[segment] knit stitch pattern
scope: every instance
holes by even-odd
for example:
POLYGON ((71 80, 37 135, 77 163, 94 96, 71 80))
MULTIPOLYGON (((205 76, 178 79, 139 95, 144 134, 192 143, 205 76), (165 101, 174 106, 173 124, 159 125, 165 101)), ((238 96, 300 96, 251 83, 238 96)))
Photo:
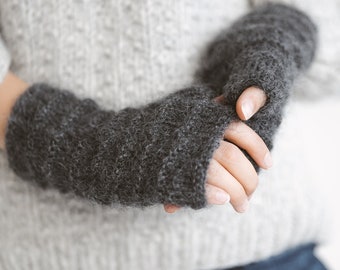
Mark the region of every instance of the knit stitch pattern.
MULTIPOLYGON (((28 267, 41 270, 78 269, 138 269, 142 270, 159 269, 167 270, 180 269, 222 269, 261 260, 297 245, 308 242, 319 242, 323 237, 322 231, 329 227, 324 218, 325 210, 319 187, 324 185, 322 166, 314 166, 314 170, 309 170, 314 162, 305 162, 306 154, 313 160, 314 147, 310 147, 314 140, 324 140, 323 132, 314 132, 316 119, 325 127, 332 124, 332 118, 322 122, 322 115, 336 115, 336 99, 333 106, 300 103, 288 110, 273 150, 274 166, 260 175, 260 183, 250 202, 250 210, 241 215, 235 212, 231 205, 213 206, 198 210, 182 209, 171 215, 165 212, 162 205, 141 208, 133 207, 104 207, 76 197, 71 193, 64 195, 54 189, 43 190, 28 182, 20 180, 8 166, 4 152, 0 150, 0 264, 2 269, 24 269, 28 267)), ((197 67, 197 59, 204 46, 220 31, 251 8, 246 0, 161 0, 139 1, 132 0, 86 1, 30 1, 29 6, 24 0, 0 1, 0 34, 12 57, 11 70, 27 82, 46 82, 60 88, 69 89, 79 97, 93 99, 103 108, 118 111, 127 107, 147 104, 162 93, 167 94, 192 82, 192 74, 197 67)), ((334 44, 338 41, 335 22, 339 11, 334 0, 324 2, 322 12, 315 1, 294 1, 317 20, 322 37, 324 53, 318 51, 318 57, 307 77, 323 96, 327 96, 327 91, 331 86, 338 91, 339 77, 336 67, 339 63, 334 44)), ((311 87, 305 87, 307 93, 311 93, 311 87)), ((337 133, 328 133, 335 139, 337 133)))
MULTIPOLYGON (((215 85, 216 95, 223 94, 227 105, 235 106, 237 99, 246 87, 256 86, 264 90, 267 96, 267 101, 264 107, 246 123, 260 135, 270 150, 273 146, 273 137, 282 120, 283 108, 287 101, 295 78, 309 67, 314 57, 317 45, 317 29, 315 25, 307 15, 296 9, 282 4, 269 3, 260 7, 240 18, 227 29, 221 32, 208 47, 206 52, 202 59, 201 67, 196 74, 197 81, 215 85)), ((257 165, 253 162, 254 166, 258 169, 257 165)))
MULTIPOLYGON (((212 101, 215 91, 208 87, 199 86, 180 90, 141 108, 128 107, 118 112, 103 110, 91 99, 79 99, 69 90, 60 90, 46 84, 33 84, 17 101, 8 122, 6 137, 6 149, 10 166, 22 179, 31 180, 43 187, 54 187, 63 192, 70 192, 103 204, 117 203, 143 207, 159 203, 167 203, 199 209, 207 205, 205 194, 206 173, 213 154, 223 137, 223 133, 230 122, 237 119, 236 113, 232 111, 238 97, 247 86, 256 85, 262 88, 268 96, 268 103, 249 124, 264 140, 271 149, 273 136, 281 121, 283 107, 288 97, 290 87, 299 70, 304 69, 310 64, 314 54, 315 44, 315 27, 307 17, 303 17, 297 10, 281 5, 267 5, 245 16, 235 23, 227 34, 223 33, 213 45, 207 63, 201 75, 206 83, 213 83, 215 87, 220 87, 218 78, 227 78, 227 82, 223 87, 227 107, 212 101), (223 67, 227 58, 231 64, 228 77, 223 67), (230 53, 234 58, 229 59, 220 51, 230 53), (291 18, 290 23, 284 22, 286 17, 291 18), (294 29, 286 33, 286 27, 294 29), (306 34, 301 37, 300 30, 306 34)), ((259 167, 253 162, 257 171, 259 167)))
POLYGON ((189 206, 196 209, 206 206, 205 187, 206 171, 213 153, 218 146, 230 119, 224 106, 212 100, 211 90, 201 86, 180 90, 141 108, 128 107, 118 112, 102 110, 92 99, 80 99, 68 90, 56 89, 48 84, 34 84, 20 96, 14 107, 8 123, 8 130, 6 134, 6 150, 10 166, 14 172, 24 179, 33 181, 42 187, 54 187, 63 192, 70 192, 103 204, 119 203, 125 205, 139 206, 143 207, 157 203, 170 203, 182 206, 189 206))

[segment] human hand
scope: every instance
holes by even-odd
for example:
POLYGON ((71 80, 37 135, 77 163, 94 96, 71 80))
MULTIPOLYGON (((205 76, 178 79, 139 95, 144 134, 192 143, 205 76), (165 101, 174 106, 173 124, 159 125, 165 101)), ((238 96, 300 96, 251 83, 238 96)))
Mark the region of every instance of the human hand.
MULTIPOLYGON (((224 204, 229 201, 237 212, 245 212, 248 207, 250 197, 257 187, 258 181, 258 176, 253 166, 240 149, 244 149, 254 160, 261 168, 266 169, 272 166, 272 162, 269 150, 261 138, 249 127, 240 120, 229 125, 224 134, 224 138, 229 141, 221 140, 219 147, 215 150, 207 171, 206 194, 207 200, 209 204, 224 204)), ((241 95, 238 99, 236 105, 236 111, 241 120, 249 120, 265 103, 266 99, 266 95, 261 89, 254 87, 248 87, 241 95)), ((167 204, 163 206, 167 213, 175 213, 180 207, 175 205, 167 204)), ((215 102, 223 103, 223 95, 214 98, 215 102)))
POLYGON ((0 150, 5 150, 5 136, 8 119, 10 115, 12 108, 14 104, 18 98, 27 88, 29 85, 16 75, 9 71, 6 75, 2 83, 0 83, 0 150))

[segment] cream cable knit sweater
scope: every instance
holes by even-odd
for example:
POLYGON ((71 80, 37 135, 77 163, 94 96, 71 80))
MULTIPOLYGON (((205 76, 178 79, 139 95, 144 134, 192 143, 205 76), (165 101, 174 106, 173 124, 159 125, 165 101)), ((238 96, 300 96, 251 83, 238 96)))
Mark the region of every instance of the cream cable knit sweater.
MULTIPOLYGON (((197 211, 186 209, 172 215, 166 214, 160 205, 143 210, 131 208, 104 208, 100 206, 87 204, 79 199, 63 195, 51 190, 43 191, 17 178, 9 169, 4 157, 0 155, 0 267, 7 269, 205 269, 243 264, 263 258, 299 244, 319 240, 323 226, 321 202, 314 198, 313 182, 304 178, 295 159, 298 155, 289 156, 296 151, 296 145, 286 144, 279 141, 295 141, 298 134, 291 132, 288 124, 278 139, 279 143, 274 152, 276 156, 276 168, 262 174, 260 187, 253 199, 250 211, 242 215, 234 213, 230 206, 216 206, 197 211)), ((12 59, 11 69, 28 82, 45 81, 67 88, 77 90, 77 96, 94 98, 103 107, 118 110, 130 105, 146 104, 152 100, 190 82, 197 63, 197 57, 205 43, 224 26, 249 9, 246 1, 188 1, 108 1, 31 1, 30 5, 13 0, 0 3, 1 33, 12 59)), ((0 72, 1 80, 9 64, 9 57, 4 45, 0 43, 0 72)))

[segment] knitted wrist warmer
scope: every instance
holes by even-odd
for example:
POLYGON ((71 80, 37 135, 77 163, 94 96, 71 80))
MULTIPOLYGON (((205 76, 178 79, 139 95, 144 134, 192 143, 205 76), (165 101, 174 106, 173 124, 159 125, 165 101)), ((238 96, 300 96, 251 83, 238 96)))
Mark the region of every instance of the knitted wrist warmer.
MULTIPOLYGON (((208 87, 198 86, 180 90, 168 96, 140 108, 127 108, 118 112, 101 110, 92 99, 79 99, 69 91, 55 88, 46 84, 34 84, 25 91, 15 103, 10 116, 5 137, 6 151, 10 166, 21 178, 32 181, 43 187, 54 187, 64 192, 71 192, 103 204, 117 203, 142 207, 158 203, 167 203, 199 209, 206 206, 205 187, 206 172, 213 153, 223 138, 223 134, 230 121, 237 119, 235 108, 236 100, 245 88, 252 85, 257 85, 265 91, 268 97, 266 105, 247 122, 264 140, 270 149, 272 145, 272 137, 281 120, 282 109, 287 99, 293 79, 311 63, 315 48, 315 27, 307 17, 300 12, 282 5, 267 5, 241 18, 227 31, 222 33, 212 44, 206 56, 206 62, 198 73, 199 80, 221 89, 227 101, 226 107, 211 100, 219 94, 208 87)), ((259 167, 253 162, 256 169, 259 167)))
POLYGON ((303 13, 293 8, 280 4, 267 4, 245 15, 235 22, 231 27, 219 34, 215 40, 211 43, 202 60, 202 64, 196 75, 196 81, 212 85, 216 90, 215 95, 224 95, 226 103, 234 107, 239 96, 248 86, 257 86, 265 91, 267 98, 266 105, 246 123, 264 139, 267 145, 271 150, 273 136, 282 119, 282 111, 289 95, 289 91, 295 78, 310 65, 315 53, 316 45, 316 27, 310 19, 303 13))
POLYGON ((189 206, 196 209, 206 206, 205 189, 206 171, 213 153, 223 138, 224 131, 230 120, 225 107, 212 100, 211 90, 200 86, 180 90, 141 108, 126 108, 118 112, 101 110, 92 99, 79 99, 69 91, 58 89, 46 84, 32 84, 19 98, 12 109, 5 138, 6 146, 6 154, 11 168, 21 178, 35 182, 42 187, 53 187, 63 192, 72 192, 78 195, 103 204, 119 203, 125 205, 138 206, 142 207, 158 203, 167 203, 183 206, 189 206))

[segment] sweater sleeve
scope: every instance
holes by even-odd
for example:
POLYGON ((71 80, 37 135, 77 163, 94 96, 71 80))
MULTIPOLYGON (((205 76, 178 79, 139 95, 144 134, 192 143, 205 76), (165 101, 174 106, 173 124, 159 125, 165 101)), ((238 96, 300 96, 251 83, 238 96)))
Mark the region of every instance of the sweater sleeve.
POLYGON ((203 58, 201 67, 196 74, 196 78, 199 82, 209 84, 214 87, 216 96, 223 94, 228 104, 234 107, 239 96, 248 86, 257 86, 264 90, 267 96, 267 102, 264 107, 247 122, 264 140, 267 145, 271 150, 274 134, 281 122, 283 109, 287 100, 295 78, 309 67, 314 57, 317 45, 317 30, 315 25, 307 15, 297 9, 281 4, 275 4, 269 3, 258 8, 240 18, 227 29, 221 32, 210 44, 203 58))
POLYGON ((207 205, 205 194, 205 181, 207 168, 213 153, 223 138, 224 131, 230 120, 224 106, 213 101, 210 89, 202 86, 197 86, 180 90, 154 102, 139 108, 128 107, 117 112, 100 109, 92 99, 80 99, 68 90, 60 89, 44 83, 37 83, 30 86, 18 99, 14 105, 9 119, 5 137, 6 149, 5 153, 14 172, 23 179, 34 182, 42 187, 53 187, 62 192, 70 192, 99 203, 111 205, 115 203, 132 206, 143 207, 158 203, 167 203, 199 209, 207 205))
POLYGON ((1 32, 0 34, 0 83, 2 83, 9 69, 11 58, 9 53, 1 36, 1 32))

